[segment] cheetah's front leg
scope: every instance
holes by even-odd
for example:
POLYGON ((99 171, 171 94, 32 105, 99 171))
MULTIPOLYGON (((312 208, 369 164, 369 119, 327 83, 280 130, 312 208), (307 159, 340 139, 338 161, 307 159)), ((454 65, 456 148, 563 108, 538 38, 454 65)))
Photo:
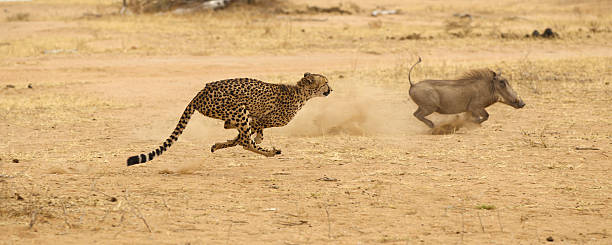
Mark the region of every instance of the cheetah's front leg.
MULTIPOLYGON (((273 147, 273 150, 263 148, 257 145, 256 141, 260 141, 263 140, 263 127, 259 127, 257 122, 247 117, 246 119, 245 117, 246 123, 239 121, 237 122, 239 134, 238 137, 238 144, 242 145, 244 149, 269 157, 281 154, 281 151, 273 147), (253 133, 257 134, 254 141, 251 137, 253 133)), ((240 117, 241 120, 244 117, 240 117)))
POLYGON ((244 106, 240 106, 234 110, 229 111, 233 114, 231 119, 225 120, 224 128, 230 128, 237 127, 239 132, 238 136, 234 139, 223 142, 217 143, 211 147, 211 152, 221 149, 231 147, 237 145, 241 145, 245 149, 269 157, 277 155, 281 153, 281 151, 274 148, 272 150, 259 147, 255 141, 259 141, 263 140, 263 127, 258 127, 257 120, 249 118, 248 112, 244 106), (253 141, 252 137, 255 132, 257 135, 253 141))

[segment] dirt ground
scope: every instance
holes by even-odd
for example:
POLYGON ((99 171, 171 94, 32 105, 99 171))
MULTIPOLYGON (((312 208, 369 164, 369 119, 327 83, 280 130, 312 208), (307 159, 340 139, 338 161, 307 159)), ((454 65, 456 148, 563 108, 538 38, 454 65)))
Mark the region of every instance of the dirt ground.
MULTIPOLYGON (((0 3, 0 109, 0 244, 518 244, 612 244, 612 37, 609 1, 543 1, 535 5, 525 1, 500 1, 492 11, 477 1, 449 1, 448 5, 432 1, 370 1, 356 1, 353 15, 330 13, 245 15, 242 9, 197 16, 148 15, 116 16, 118 2, 85 0, 0 3), (235 130, 224 130, 221 122, 196 114, 177 143, 159 159, 129 168, 125 160, 132 155, 151 151, 168 137, 186 105, 207 81, 236 77, 252 77, 275 83, 295 83, 305 71, 327 75, 334 90, 329 97, 311 99, 288 126, 266 130, 263 146, 282 148, 282 155, 268 159, 237 147, 210 153, 210 145, 235 137, 235 130), (455 134, 435 135, 412 115, 417 106, 408 97, 407 69, 420 54, 424 61, 412 72, 412 79, 453 78, 472 68, 500 68, 527 105, 519 110, 499 103, 489 107, 490 119, 478 127, 459 129, 455 134), (454 13, 471 11, 475 22, 456 33, 448 30, 454 13), (551 25, 560 34, 559 40, 537 40, 521 36, 551 25), (368 12, 379 6, 402 9, 400 14, 372 18, 368 12), (189 26, 191 22, 224 18, 229 22, 210 22, 211 28, 189 26), (426 38, 398 41, 398 37, 420 32, 426 38), (251 28, 255 34, 236 39, 233 32, 251 28), (509 40, 499 37, 504 33, 522 35, 509 40), (27 18, 14 13, 30 13, 27 18)), ((290 1, 296 5, 337 6, 340 1, 290 1)), ((436 123, 452 120, 455 116, 431 115, 436 123)))

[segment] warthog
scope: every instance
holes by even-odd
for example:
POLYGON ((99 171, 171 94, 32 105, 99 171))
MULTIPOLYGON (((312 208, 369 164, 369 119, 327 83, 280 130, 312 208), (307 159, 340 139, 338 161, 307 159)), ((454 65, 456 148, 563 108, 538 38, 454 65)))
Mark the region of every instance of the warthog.
POLYGON ((518 109, 524 107, 525 103, 519 98, 506 79, 501 76, 501 72, 496 73, 488 69, 473 70, 469 71, 455 80, 426 80, 415 84, 411 81, 410 76, 411 71, 417 64, 421 62, 420 56, 418 60, 411 68, 408 75, 411 86, 409 92, 411 98, 418 105, 418 109, 414 112, 414 116, 432 128, 434 127, 433 122, 425 118, 427 116, 435 112, 442 114, 455 114, 463 112, 470 112, 473 121, 479 124, 487 120, 489 116, 485 108, 499 101, 518 109))

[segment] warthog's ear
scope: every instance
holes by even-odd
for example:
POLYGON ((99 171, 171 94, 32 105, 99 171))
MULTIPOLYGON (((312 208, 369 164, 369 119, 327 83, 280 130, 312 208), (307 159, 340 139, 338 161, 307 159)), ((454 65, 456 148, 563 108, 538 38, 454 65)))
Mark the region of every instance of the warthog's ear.
POLYGON ((498 69, 497 73, 494 72, 495 76, 500 77, 501 77, 502 72, 501 69, 498 69))

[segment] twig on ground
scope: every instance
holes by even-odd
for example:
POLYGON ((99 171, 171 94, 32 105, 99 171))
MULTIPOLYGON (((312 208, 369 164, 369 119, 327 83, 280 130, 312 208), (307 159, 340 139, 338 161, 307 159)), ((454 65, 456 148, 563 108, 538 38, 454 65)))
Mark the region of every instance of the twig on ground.
POLYGON ((170 208, 167 204, 166 200, 162 195, 163 206, 164 204, 165 208, 167 208, 168 211, 170 211, 170 208))
POLYGON ((600 150, 599 148, 591 147, 575 147, 576 150, 600 150))
POLYGON ((503 232, 503 229, 500 217, 500 213, 498 208, 497 213, 498 222, 500 229, 500 231, 503 232))
POLYGON ((460 235, 461 240, 461 244, 463 244, 465 230, 464 221, 464 217, 463 206, 461 209, 461 237, 460 235))
POLYGON ((233 221, 230 220, 230 224, 228 230, 226 244, 229 244, 230 238, 231 230, 233 225, 233 221))
POLYGON ((67 226, 71 229, 72 227, 73 226, 69 223, 66 211, 66 205, 64 202, 62 206, 63 211, 64 221, 67 226))
MULTIPOLYGON (((127 204, 129 205, 130 209, 130 210, 134 216, 142 220, 146 227, 149 232, 152 233, 152 230, 147 221, 141 213, 140 210, 133 205, 132 204, 129 199, 128 190, 129 189, 125 188, 124 193, 124 198, 127 204)), ((121 222, 123 222, 124 214, 126 213, 122 214, 121 222)))
POLYGON ((479 213, 479 211, 477 211, 477 214, 481 228, 481 229, 484 234, 485 231, 484 226, 483 226, 481 217, 479 213))
POLYGON ((95 184, 96 179, 94 178, 92 178, 91 190, 94 191, 96 190, 96 186, 95 188, 96 182, 95 184))
POLYGON ((35 224, 37 220, 37 210, 33 210, 30 215, 31 217, 29 225, 29 228, 32 229, 35 224))
POLYGON ((115 240, 117 238, 120 233, 122 233, 122 230, 119 230, 113 237, 115 240))
POLYGON ((328 227, 328 239, 331 239, 331 228, 330 217, 328 209, 328 207, 326 204, 325 209, 327 217, 328 227))
POLYGON ((103 222, 106 218, 110 212, 111 207, 107 208, 105 213, 103 217, 101 218, 99 222, 103 222))
POLYGON ((95 183, 95 179, 92 180, 91 191, 104 195, 109 199, 106 200, 113 202, 117 201, 117 198, 116 198, 101 191, 96 188, 95 183))
POLYGON ((304 220, 299 220, 296 222, 286 221, 282 221, 278 223, 285 226, 296 226, 301 225, 308 224, 308 221, 304 220))
POLYGON ((120 225, 124 222, 125 218, 125 211, 123 211, 120 218, 120 224, 119 222, 120 225))
POLYGON ((142 214, 141 214, 139 210, 133 207, 131 207, 132 211, 133 214, 137 217, 142 220, 145 225, 150 233, 152 233, 152 229, 150 227, 148 223, 142 214))

